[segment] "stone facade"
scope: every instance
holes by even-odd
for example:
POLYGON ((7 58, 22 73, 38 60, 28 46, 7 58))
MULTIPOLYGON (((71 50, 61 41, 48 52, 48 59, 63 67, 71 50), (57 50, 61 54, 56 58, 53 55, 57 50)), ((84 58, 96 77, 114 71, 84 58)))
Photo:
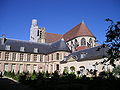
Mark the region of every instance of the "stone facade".
POLYGON ((98 63, 104 59, 103 57, 98 57, 101 55, 103 55, 103 53, 95 51, 94 50, 90 51, 93 48, 97 46, 96 42, 96 38, 94 36, 83 22, 80 24, 76 26, 65 34, 63 35, 54 34, 46 33, 46 29, 44 28, 39 28, 38 25, 37 20, 33 18, 32 23, 30 30, 30 42, 15 40, 6 39, 4 35, 1 39, 0 37, 0 70, 1 72, 8 71, 13 71, 13 69, 15 73, 20 72, 24 72, 28 71, 31 73, 32 73, 34 69, 37 72, 44 72, 49 71, 47 72, 52 73, 57 70, 59 73, 63 73, 64 69, 67 68, 70 73, 70 67, 74 66, 75 67, 75 71, 73 72, 78 73, 76 72, 81 70, 80 66, 81 67, 84 67, 85 71, 84 73, 87 73, 86 69, 87 70, 91 70, 97 69, 99 72, 103 70, 102 67, 104 66, 100 65, 95 67, 96 66, 92 66, 96 63, 98 63), (76 47, 77 48, 82 46, 84 46, 88 47, 87 51, 83 52, 76 51, 76 47), (66 63, 61 63, 61 62, 66 60, 65 56, 66 57, 70 57, 68 58, 66 63), (95 57, 91 59, 90 60, 91 57, 95 57), (67 35, 71 35, 72 36, 67 36, 67 35), (49 41, 49 43, 45 42, 48 41, 49 41), (95 55, 98 53, 98 56, 95 55), (54 39, 52 40, 48 40, 50 39, 54 39), (80 60, 84 58, 84 60, 80 60), (49 37, 45 36, 48 35, 49 37), (54 37, 51 36, 55 35, 54 37), (57 39, 53 38, 56 37, 57 39), (74 55, 73 56, 73 57, 70 56, 74 55), (75 31, 76 33, 73 32, 75 31), (76 61, 79 60, 81 61, 76 61))
POLYGON ((17 71, 21 72, 25 71, 26 73, 26 71, 33 72, 34 69, 37 72, 41 71, 39 72, 46 71, 44 72, 48 71, 50 73, 51 73, 57 70, 60 70, 60 61, 62 61, 64 57, 64 56, 68 55, 68 52, 60 51, 52 53, 45 55, 41 54, 25 53, 15 52, 1 51, 0 54, 1 55, 0 58, 0 71, 4 72, 5 71, 12 71, 14 70, 15 72, 19 72, 17 71))

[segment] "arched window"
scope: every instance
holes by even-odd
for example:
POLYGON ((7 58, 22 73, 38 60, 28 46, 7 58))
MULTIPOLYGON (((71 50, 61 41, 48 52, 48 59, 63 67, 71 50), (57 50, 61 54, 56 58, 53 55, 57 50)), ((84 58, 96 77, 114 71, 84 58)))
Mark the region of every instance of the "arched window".
POLYGON ((59 53, 56 54, 56 59, 59 60, 59 53))
POLYGON ((56 70, 59 70, 59 64, 56 65, 56 70))
POLYGON ((51 60, 53 60, 53 54, 51 54, 51 60))
POLYGON ((73 45, 73 41, 71 41, 71 45, 73 45))
POLYGON ((76 38, 75 40, 75 48, 79 46, 79 44, 76 38))
POLYGON ((90 47, 94 46, 93 45, 93 42, 91 38, 89 40, 90 47))
POLYGON ((39 36, 39 31, 38 29, 37 36, 39 36))
POLYGON ((86 46, 86 42, 85 38, 82 38, 81 41, 81 46, 86 46))
POLYGON ((42 38, 42 31, 40 31, 40 38, 42 38))

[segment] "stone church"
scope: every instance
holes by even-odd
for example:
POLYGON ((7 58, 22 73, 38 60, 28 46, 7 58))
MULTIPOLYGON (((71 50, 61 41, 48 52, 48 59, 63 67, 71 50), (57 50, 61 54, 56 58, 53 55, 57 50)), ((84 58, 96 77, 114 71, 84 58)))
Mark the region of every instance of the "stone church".
POLYGON ((78 71, 86 71, 87 74, 87 70, 96 69, 100 71, 104 70, 108 70, 110 66, 109 64, 106 64, 106 67, 102 68, 102 66, 95 66, 96 63, 98 63, 103 60, 107 56, 106 54, 106 50, 108 49, 104 48, 102 49, 97 51, 97 50, 100 46, 99 47, 97 43, 96 45, 96 38, 88 28, 84 22, 85 21, 83 21, 64 34, 62 35, 63 34, 48 33, 44 27, 39 27, 36 19, 34 19, 33 18, 32 23, 30 30, 30 40, 28 41, 18 40, 6 38, 5 35, 2 35, 1 39, 0 37, 0 70, 1 72, 8 71, 13 71, 13 69, 15 73, 20 72, 24 72, 28 71, 31 73, 32 73, 34 69, 37 72, 44 72, 48 71, 50 73, 54 73, 52 72, 57 71, 62 74, 65 69, 68 69, 69 72, 71 72, 70 68, 72 67, 76 67, 75 68, 74 72, 76 73, 78 71))

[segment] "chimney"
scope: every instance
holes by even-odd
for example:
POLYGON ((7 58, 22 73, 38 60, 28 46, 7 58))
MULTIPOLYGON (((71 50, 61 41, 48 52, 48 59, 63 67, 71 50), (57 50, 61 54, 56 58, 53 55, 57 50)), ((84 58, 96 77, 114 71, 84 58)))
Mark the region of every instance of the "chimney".
POLYGON ((2 34, 2 38, 1 42, 2 46, 5 42, 6 41, 5 34, 2 34))

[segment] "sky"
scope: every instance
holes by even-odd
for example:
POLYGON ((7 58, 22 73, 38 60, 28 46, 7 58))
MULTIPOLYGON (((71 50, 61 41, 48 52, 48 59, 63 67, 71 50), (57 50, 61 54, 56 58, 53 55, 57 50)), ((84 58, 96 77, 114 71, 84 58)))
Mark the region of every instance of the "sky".
POLYGON ((64 34, 75 26, 79 24, 83 19, 85 23, 91 31, 96 37, 98 41, 98 43, 102 44, 105 40, 105 35, 107 27, 111 24, 105 21, 106 18, 109 18, 116 22, 116 21, 120 21, 120 0, 0 0, 0 38, 4 33, 6 36, 6 38, 9 38, 21 40, 29 40, 29 38, 31 23, 32 19, 37 19, 39 27, 45 27, 47 32, 51 33, 64 34))

